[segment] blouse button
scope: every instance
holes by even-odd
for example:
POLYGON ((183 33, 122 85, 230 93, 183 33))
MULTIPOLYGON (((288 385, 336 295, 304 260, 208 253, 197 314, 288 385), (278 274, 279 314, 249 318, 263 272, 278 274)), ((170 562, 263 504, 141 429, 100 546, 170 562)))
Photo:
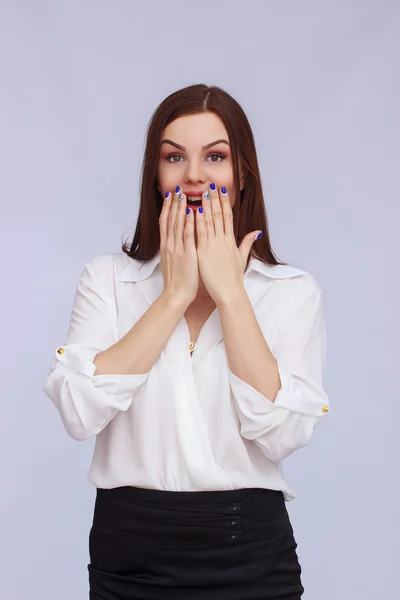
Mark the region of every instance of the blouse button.
POLYGON ((322 410, 323 413, 327 413, 329 411, 329 407, 326 405, 324 405, 321 410, 322 410))
POLYGON ((65 351, 64 348, 60 347, 57 349, 57 354, 58 352, 61 356, 65 351))

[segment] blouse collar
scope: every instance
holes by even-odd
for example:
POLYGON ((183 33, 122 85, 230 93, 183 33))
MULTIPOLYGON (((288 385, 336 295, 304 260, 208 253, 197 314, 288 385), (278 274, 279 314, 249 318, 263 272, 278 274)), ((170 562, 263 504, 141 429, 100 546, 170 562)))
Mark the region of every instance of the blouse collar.
MULTIPOLYGON (((151 260, 143 261, 131 258, 127 255, 125 255, 127 261, 126 265, 117 277, 117 281, 126 282, 133 282, 145 280, 151 276, 157 266, 160 262, 160 250, 151 260)), ((288 265, 273 265, 267 264, 251 255, 248 267, 245 273, 245 278, 253 271, 257 272, 268 278, 275 279, 282 279, 295 277, 306 273, 302 269, 288 265)))

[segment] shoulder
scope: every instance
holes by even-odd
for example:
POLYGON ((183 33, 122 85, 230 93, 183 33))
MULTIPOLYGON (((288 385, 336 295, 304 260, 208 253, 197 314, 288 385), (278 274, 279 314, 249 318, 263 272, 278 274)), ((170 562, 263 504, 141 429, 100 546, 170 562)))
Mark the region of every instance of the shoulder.
POLYGON ((131 262, 138 262, 122 252, 114 253, 106 253, 97 255, 87 260, 84 266, 84 271, 97 278, 102 282, 118 279, 120 276, 131 262))
POLYGON ((300 267, 289 264, 270 265, 252 257, 251 262, 252 270, 256 272, 256 276, 264 278, 269 284, 273 283, 274 290, 289 302, 297 297, 312 293, 313 290, 321 292, 321 287, 315 276, 308 271, 300 267))
POLYGON ((282 307, 282 314, 284 318, 293 315, 296 319, 301 317, 302 320, 312 317, 322 309, 322 290, 320 284, 315 275, 306 270, 297 267, 287 266, 287 276, 279 280, 280 284, 278 294, 279 302, 282 307))

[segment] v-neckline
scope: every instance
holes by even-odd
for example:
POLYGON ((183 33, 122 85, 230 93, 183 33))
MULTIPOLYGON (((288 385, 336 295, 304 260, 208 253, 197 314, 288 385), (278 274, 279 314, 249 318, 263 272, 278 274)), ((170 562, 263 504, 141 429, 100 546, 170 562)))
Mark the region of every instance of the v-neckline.
POLYGON ((204 333, 208 327, 210 321, 214 318, 214 314, 218 309, 216 305, 204 321, 200 329, 196 339, 191 339, 191 335, 190 331, 189 324, 185 315, 183 315, 183 318, 186 329, 188 341, 188 345, 189 357, 192 358, 195 351, 196 352, 199 346, 199 342, 204 335, 204 333), (195 344, 195 349, 190 353, 190 346, 191 342, 195 344))

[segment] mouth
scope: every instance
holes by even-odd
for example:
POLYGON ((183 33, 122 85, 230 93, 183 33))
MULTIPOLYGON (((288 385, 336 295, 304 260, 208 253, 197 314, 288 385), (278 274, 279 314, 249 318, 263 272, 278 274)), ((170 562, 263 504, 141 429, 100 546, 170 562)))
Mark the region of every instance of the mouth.
POLYGON ((201 206, 202 202, 202 196, 188 196, 187 199, 187 204, 194 207, 198 207, 201 206))

